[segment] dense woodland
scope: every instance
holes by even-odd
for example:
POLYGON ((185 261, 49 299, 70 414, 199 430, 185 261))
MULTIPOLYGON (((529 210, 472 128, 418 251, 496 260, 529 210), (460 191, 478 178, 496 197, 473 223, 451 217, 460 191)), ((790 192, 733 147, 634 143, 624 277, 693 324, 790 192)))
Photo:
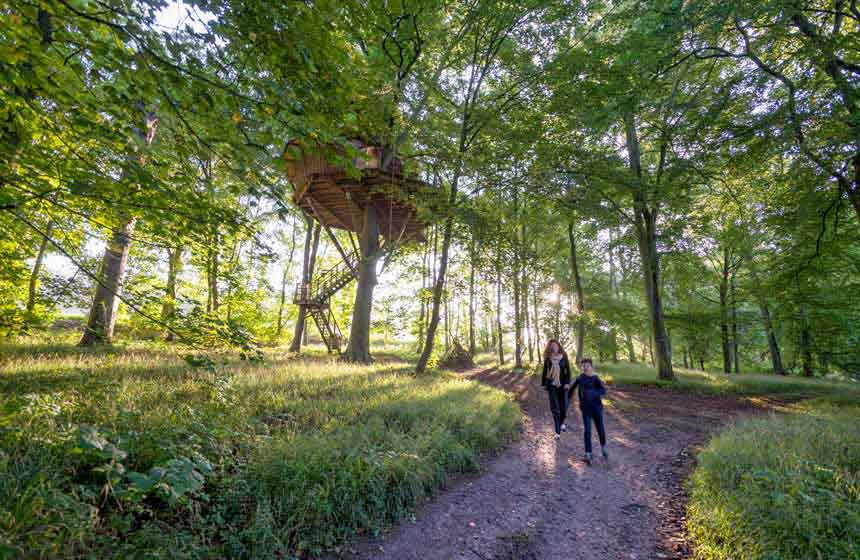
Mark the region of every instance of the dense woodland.
POLYGON ((265 2, 249 0, 197 0, 168 4, 161 0, 0 0, 0 335, 13 342, 72 328, 80 348, 103 348, 120 340, 158 340, 198 366, 217 354, 264 362, 277 347, 299 354, 320 342, 317 326, 292 300, 298 287, 342 261, 340 246, 364 253, 362 277, 334 295, 330 309, 349 341, 342 361, 371 363, 376 349, 399 344, 421 374, 458 346, 518 371, 540 361, 548 338, 559 338, 572 357, 653 366, 652 380, 671 381, 683 370, 857 380, 860 372, 860 11, 854 0, 665 0, 555 1, 443 0, 265 2), (425 225, 424 239, 369 247, 359 232, 325 228, 295 205, 287 167, 297 151, 341 150, 330 162, 356 175, 354 138, 376 146, 427 187, 407 200, 425 225))
MULTIPOLYGON (((89 309, 82 345, 111 341, 115 324, 196 344, 291 341, 298 351, 306 322, 290 304, 296 283, 339 258, 311 219, 292 208, 283 159, 290 139, 311 146, 363 137, 395 150, 413 173, 436 187, 417 202, 431 224, 425 244, 409 243, 384 258, 409 290, 387 290, 373 302, 372 329, 387 338, 414 338, 424 366, 434 351, 456 338, 472 350, 497 348, 500 360, 531 361, 547 336, 559 336, 579 355, 655 363, 662 378, 672 378, 672 365, 810 375, 855 374, 859 371, 858 220, 860 213, 857 52, 858 13, 851 3, 777 2, 730 6, 720 2, 516 3, 480 2, 350 3, 274 6, 227 2, 193 4, 172 27, 156 23, 161 3, 6 4, 2 17, 2 328, 10 335, 49 324, 67 309, 89 309), (62 256, 60 270, 44 267, 51 254, 62 256), (509 356, 500 341, 507 336, 515 346, 509 356)), ((336 303, 341 323, 349 324, 352 297, 344 293, 336 303)))

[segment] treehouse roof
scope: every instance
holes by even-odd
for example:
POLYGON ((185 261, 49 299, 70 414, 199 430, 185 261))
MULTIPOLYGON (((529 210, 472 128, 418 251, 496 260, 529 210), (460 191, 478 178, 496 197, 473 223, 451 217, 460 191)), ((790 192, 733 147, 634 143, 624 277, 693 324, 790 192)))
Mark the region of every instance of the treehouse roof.
POLYGON ((309 148, 294 141, 288 143, 285 155, 288 175, 295 188, 293 199, 296 205, 326 225, 359 233, 357 229, 363 210, 368 203, 376 209, 381 234, 387 243, 415 239, 425 242, 424 231, 426 224, 418 218, 414 205, 414 197, 429 187, 427 183, 403 173, 401 160, 395 157, 383 168, 385 154, 381 147, 357 139, 350 142, 359 155, 350 154, 342 147, 329 144, 309 148))

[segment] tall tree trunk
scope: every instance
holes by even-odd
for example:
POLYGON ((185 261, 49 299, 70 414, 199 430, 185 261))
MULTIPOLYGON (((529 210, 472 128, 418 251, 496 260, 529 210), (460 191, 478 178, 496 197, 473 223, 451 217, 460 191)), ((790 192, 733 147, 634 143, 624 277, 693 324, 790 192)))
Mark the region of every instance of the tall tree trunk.
POLYGON ((30 277, 29 281, 28 298, 26 308, 27 313, 32 313, 35 307, 39 274, 52 232, 54 225, 53 220, 49 220, 47 224, 44 237, 42 239, 30 277))
POLYGON ((811 339, 811 326, 809 317, 808 306, 803 302, 800 307, 801 328, 800 345, 803 374, 806 377, 813 377, 811 339))
POLYGON ((729 261, 730 257, 728 249, 724 247, 723 254, 723 264, 720 279, 719 290, 720 312, 720 324, 723 364, 723 372, 727 374, 732 372, 732 362, 728 320, 728 291, 729 269, 729 261))
POLYGON ((281 288, 276 331, 275 338, 280 339, 283 329, 283 321, 286 302, 287 282, 289 278, 289 274, 292 267, 296 244, 296 232, 297 230, 295 221, 291 220, 291 244, 290 242, 288 257, 283 267, 282 274, 281 288))
POLYGON ((628 359, 630 363, 637 363, 632 337, 629 332, 625 331, 625 339, 628 355, 628 359))
POLYGON ((370 352, 370 338, 371 316, 374 288, 377 283, 376 266, 380 255, 379 244, 379 227, 377 213, 372 201, 368 200, 363 211, 362 227, 360 240, 361 258, 348 346, 343 357, 346 361, 360 363, 369 363, 373 361, 370 352))
MULTIPOLYGON (((501 305, 501 296, 502 288, 500 255, 497 259, 496 272, 496 321, 497 343, 498 360, 500 365, 505 363, 503 341, 503 335, 501 315, 502 310, 501 305)), ((499 256, 501 249, 501 245, 499 248, 499 256)))
MULTIPOLYGON (((113 232, 104 252, 96 289, 86 325, 79 346, 90 346, 100 343, 111 343, 121 294, 123 278, 127 264, 130 244, 137 218, 124 216, 120 219, 120 224, 113 232)), ((157 130, 158 119, 154 112, 146 112, 143 128, 139 129, 138 134, 146 151, 151 145, 157 130)), ((142 166, 145 162, 145 152, 137 155, 137 163, 142 166)), ((122 179, 126 178, 127 174, 123 172, 122 179)))
MULTIPOLYGON (((619 299, 618 294, 618 288, 616 274, 614 254, 615 251, 613 233, 613 229, 609 229, 609 247, 608 247, 610 282, 610 293, 616 300, 619 299)), ((611 348, 612 360, 613 364, 618 362, 618 338, 616 325, 612 324, 609 333, 609 341, 611 348)))
POLYGON ((534 340, 536 357, 539 362, 541 361, 540 324, 539 316, 538 299, 537 287, 536 283, 533 283, 532 290, 533 320, 535 335, 534 340))
POLYGON ((426 304, 425 291, 427 287, 427 279, 429 272, 429 244, 426 244, 422 259, 422 264, 421 277, 422 285, 420 302, 420 310, 418 322, 418 344, 416 353, 420 355, 422 351, 424 340, 424 336, 426 309, 426 304))
POLYGON ((473 236, 470 242, 470 252, 469 250, 470 262, 469 291, 469 339, 468 344, 469 352, 473 357, 476 353, 475 322, 475 261, 476 257, 475 250, 475 241, 473 236))
POLYGON ((767 338, 769 351, 771 358, 773 374, 786 375, 787 373, 782 364, 782 359, 777 339, 774 330, 769 309, 764 299, 759 297, 759 307, 765 332, 767 338))
POLYGON ((633 201, 635 216, 635 229, 637 236, 644 279, 646 298, 650 312, 651 324, 656 350, 656 364, 659 379, 674 380, 674 375, 667 344, 661 293, 659 257, 656 241, 657 206, 649 207, 646 192, 646 185, 642 174, 640 148, 633 113, 626 110, 624 118, 629 163, 637 183, 634 188, 633 201))
POLYGON ((731 314, 732 346, 734 373, 739 374, 740 372, 739 359, 739 343, 738 332, 737 309, 737 304, 735 280, 735 273, 733 272, 731 276, 730 284, 731 300, 731 314))
MULTIPOLYGON (((321 225, 315 223, 312 217, 305 215, 306 223, 306 235, 303 259, 302 280, 303 286, 310 286, 316 254, 319 242, 321 230, 321 225)), ((302 343, 306 329, 307 310, 305 306, 300 306, 296 323, 294 327, 294 334, 288 352, 300 352, 302 343)))
POLYGON ((99 274, 101 282, 96 285, 96 291, 82 338, 78 346, 90 346, 103 343, 109 344, 112 340, 122 288, 122 282, 127 264, 131 238, 136 222, 136 218, 126 218, 118 228, 114 229, 111 240, 105 250, 99 274))
POLYGON ((585 319, 584 294, 578 264, 576 246, 576 240, 573 223, 568 221, 568 233, 570 248, 570 259, 571 273, 574 285, 574 289, 576 297, 575 311, 577 315, 576 348, 576 363, 578 366, 583 357, 583 352, 585 332, 585 319))
MULTIPOLYGON (((437 330, 440 318, 440 310, 447 270, 449 253, 453 231, 453 215, 449 215, 444 222, 441 255, 437 276, 434 283, 432 308, 423 350, 416 365, 416 372, 420 374, 425 371, 433 350, 437 330)), ((462 163, 460 162, 452 180, 449 197, 449 207, 454 209, 457 199, 457 192, 462 163)), ((463 143, 461 139, 461 153, 463 150, 463 143)))
POLYGON ((444 339, 444 354, 449 351, 450 330, 449 327, 449 295, 447 292, 447 282, 443 282, 443 299, 444 339))
POLYGON ((531 324, 529 309, 529 287, 530 287, 526 273, 524 271, 523 280, 523 315, 525 323, 526 343, 526 347, 528 351, 528 359, 529 363, 533 363, 534 361, 532 325, 531 324))
MULTIPOLYGON (((165 299, 162 305, 161 319, 165 324, 170 325, 174 318, 176 313, 176 291, 177 279, 182 270, 182 264, 183 247, 174 247, 168 249, 168 270, 165 294, 165 299)), ((175 340, 175 335, 172 330, 167 330, 165 334, 164 341, 171 342, 175 340)))
POLYGON ((219 309, 220 303, 218 282, 220 257, 219 236, 217 228, 212 235, 207 252, 207 272, 208 300, 207 311, 217 315, 219 309))
POLYGON ((688 349, 686 345, 685 345, 683 349, 683 367, 686 369, 690 368, 689 367, 688 354, 688 349))

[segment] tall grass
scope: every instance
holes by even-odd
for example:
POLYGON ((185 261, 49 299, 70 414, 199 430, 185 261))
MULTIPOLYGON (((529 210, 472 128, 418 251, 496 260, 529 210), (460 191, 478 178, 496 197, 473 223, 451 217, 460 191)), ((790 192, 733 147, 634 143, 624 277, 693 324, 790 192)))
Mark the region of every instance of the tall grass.
POLYGON ((688 510, 688 522, 695 545, 695 557, 702 560, 767 559, 860 559, 860 440, 857 436, 860 416, 842 413, 835 416, 806 414, 755 419, 738 424, 714 439, 699 457, 699 464, 690 482, 691 498, 688 510))
POLYGON ((416 377, 401 351, 386 355, 386 361, 369 366, 342 365, 320 354, 300 359, 273 352, 262 364, 223 359, 210 369, 193 369, 171 348, 158 343, 130 343, 108 351, 80 351, 69 344, 33 342, 0 347, 0 556, 44 558, 76 556, 217 558, 265 558, 302 551, 320 552, 359 532, 374 532, 390 523, 442 484, 449 472, 474 468, 481 453, 502 444, 518 431, 519 410, 505 394, 444 372, 416 377))

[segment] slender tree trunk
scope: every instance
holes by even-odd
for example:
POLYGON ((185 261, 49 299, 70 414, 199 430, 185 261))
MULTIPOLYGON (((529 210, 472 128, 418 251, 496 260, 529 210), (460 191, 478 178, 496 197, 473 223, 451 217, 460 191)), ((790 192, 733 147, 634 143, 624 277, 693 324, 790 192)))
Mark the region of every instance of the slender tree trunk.
POLYGON ((721 339, 723 362, 723 372, 727 374, 732 372, 731 348, 729 336, 728 313, 728 288, 729 266, 729 254, 728 249, 724 249, 723 254, 723 264, 719 287, 720 315, 720 323, 721 339))
POLYGON ((735 273, 733 272, 731 276, 730 284, 731 300, 731 314, 732 346, 734 373, 739 374, 740 372, 739 357, 739 343, 738 332, 737 309, 737 304, 735 280, 735 273))
MULTIPOLYGON (((614 250, 615 252, 613 234, 613 229, 609 229, 609 246, 608 248, 610 280, 610 293, 615 299, 619 299, 615 265, 614 250)), ((612 360, 613 364, 618 362, 618 338, 616 325, 612 323, 609 333, 609 341, 611 348, 612 360)))
POLYGON ((540 362, 542 354, 541 334, 540 327, 540 319, 537 289, 533 289, 532 294, 533 314, 535 334, 535 352, 537 361, 540 362))
POLYGON ((523 280, 523 314, 525 322, 525 330, 527 338, 526 345, 528 352, 528 359, 529 363, 533 363, 534 361, 532 325, 531 323, 529 309, 529 291, 530 285, 528 281, 528 275, 524 273, 523 280))
MULTIPOLYGON (((440 309, 448 263, 449 252, 453 230, 453 216, 448 215, 444 223, 441 256, 439 264, 438 274, 434 283, 432 308, 424 346, 416 367, 416 372, 420 374, 425 371, 433 350, 437 330, 440 317, 440 309)), ((461 171, 458 165, 452 181, 449 199, 449 207, 454 208, 456 201, 458 184, 461 171)), ((462 140, 461 142, 461 153, 462 151, 462 140)))
POLYGON ((628 355, 628 360, 632 363, 637 363, 632 337, 630 333, 625 331, 625 338, 628 355))
MULTIPOLYGON (((501 315, 502 310, 501 305, 501 294, 502 290, 501 271, 501 266, 500 257, 497 259, 496 274, 496 323, 498 360, 500 365, 505 363, 503 341, 503 335, 501 315)), ((500 255, 501 247, 499 247, 499 255, 500 255)))
POLYGON ((646 195, 646 187, 642 174, 639 142, 632 112, 628 111, 623 114, 630 165, 637 182, 633 198, 636 230, 644 277, 645 291, 650 313, 652 331, 654 335, 656 351, 656 364, 659 379, 673 380, 674 376, 668 350, 662 303, 659 258, 656 241, 657 206, 650 207, 646 195))
POLYGON ((208 283, 210 310, 212 313, 217 315, 220 304, 218 283, 220 254, 219 245, 219 236, 217 230, 213 235, 212 242, 208 249, 209 266, 208 283))
MULTIPOLYGON (((318 247, 321 229, 319 224, 315 225, 314 219, 306 215, 306 235, 303 259, 302 281, 304 290, 304 285, 309 286, 311 281, 316 253, 318 247)), ((307 311, 305 306, 300 306, 298 315, 294 330, 294 335, 290 346, 288 352, 300 352, 302 343, 306 329, 306 321, 307 311)))
POLYGON ((425 293, 427 286, 427 278, 429 271, 429 243, 425 248, 422 258, 422 268, 421 272, 422 288, 420 302, 420 308, 418 324, 418 339, 417 354, 421 355, 424 341, 424 334, 426 310, 426 304, 425 293))
POLYGON ((443 304, 444 334, 444 353, 449 352, 449 341, 450 337, 449 322, 449 295, 447 292, 447 282, 443 282, 443 298, 444 306, 443 304))
POLYGON ((688 354, 688 348, 685 346, 683 349, 683 367, 686 369, 690 368, 689 367, 688 354))
POLYGON ((806 377, 813 377, 811 338, 811 328, 807 304, 803 303, 800 308, 801 312, 801 330, 800 345, 803 374, 806 377))
POLYGON ((281 288, 275 339, 280 339, 283 329, 283 321, 286 302, 287 283, 292 266, 296 243, 296 232, 297 230, 295 222, 291 220, 292 225, 291 232, 291 241, 287 260, 284 264, 282 272, 282 277, 281 288))
MULTIPOLYGON (((169 325, 175 317, 176 311, 176 293, 177 279, 182 270, 182 264, 183 247, 175 247, 168 249, 168 271, 165 294, 165 299, 162 305, 161 319, 164 323, 169 325)), ((164 341, 171 342, 175 340, 175 336, 172 330, 167 330, 165 334, 164 341)))
POLYGON ((348 346, 344 355, 345 361, 360 363, 369 363, 373 361, 370 352, 370 334, 373 293, 377 281, 376 266, 380 255, 379 246, 379 226, 376 211, 371 201, 368 201, 364 209, 360 242, 361 256, 357 286, 348 346))
POLYGON ((470 257, 469 295, 469 352, 473 357, 476 353, 475 322, 475 261, 476 257, 475 252, 475 244, 474 237, 472 237, 470 251, 469 253, 470 257))
POLYGON ((577 315, 576 348, 576 363, 578 366, 583 357, 583 352, 585 332, 585 318, 584 295, 578 264, 576 246, 576 240, 573 223, 569 221, 568 226, 568 233, 570 248, 570 261, 571 271, 576 297, 575 311, 577 315))
POLYGON ((124 220, 122 224, 114 230, 111 240, 106 248, 99 273, 102 282, 97 284, 95 294, 88 318, 84 333, 78 346, 90 346, 103 343, 109 344, 112 340, 121 293, 123 276, 127 265, 131 236, 133 235, 136 219, 130 218, 124 220))
POLYGON ((771 358, 773 374, 783 375, 787 374, 782 363, 782 359, 777 339, 774 330, 769 309, 763 298, 759 298, 759 307, 765 332, 767 338, 769 351, 771 358))
POLYGON ((36 303, 38 280, 40 271, 54 225, 53 220, 49 220, 46 227, 45 234, 41 242, 30 277, 29 282, 28 298, 26 308, 27 313, 33 313, 36 303))

